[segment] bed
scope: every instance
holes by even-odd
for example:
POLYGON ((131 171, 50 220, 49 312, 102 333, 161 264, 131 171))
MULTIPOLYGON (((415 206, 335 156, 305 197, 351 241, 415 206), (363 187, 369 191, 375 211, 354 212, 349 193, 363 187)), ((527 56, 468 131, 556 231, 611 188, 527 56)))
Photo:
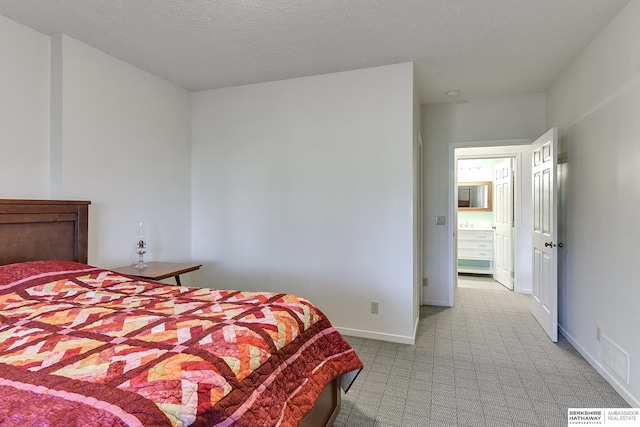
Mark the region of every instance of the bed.
POLYGON ((317 426, 332 425, 340 407, 340 386, 346 391, 363 366, 357 355, 318 308, 296 295, 174 286, 127 276, 87 264, 88 201, 0 200, 0 394, 0 425, 129 426, 317 426))

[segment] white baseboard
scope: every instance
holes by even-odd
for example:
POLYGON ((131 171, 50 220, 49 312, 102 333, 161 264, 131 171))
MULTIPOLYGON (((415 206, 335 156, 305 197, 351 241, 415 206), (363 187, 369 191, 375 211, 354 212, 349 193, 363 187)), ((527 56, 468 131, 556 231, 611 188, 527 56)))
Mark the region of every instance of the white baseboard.
POLYGON ((558 325, 560 332, 569 342, 596 370, 621 396, 632 408, 640 408, 640 400, 631 395, 628 389, 615 378, 610 375, 598 361, 595 357, 594 357, 583 347, 560 325, 558 325))
MULTIPOLYGON (((397 343, 413 345, 415 344, 415 330, 414 332, 414 337, 399 335, 382 333, 378 332, 363 330, 347 328, 337 327, 336 328, 340 333, 344 335, 378 340, 397 343)), ((416 329, 417 327, 417 321, 416 323, 416 329)))

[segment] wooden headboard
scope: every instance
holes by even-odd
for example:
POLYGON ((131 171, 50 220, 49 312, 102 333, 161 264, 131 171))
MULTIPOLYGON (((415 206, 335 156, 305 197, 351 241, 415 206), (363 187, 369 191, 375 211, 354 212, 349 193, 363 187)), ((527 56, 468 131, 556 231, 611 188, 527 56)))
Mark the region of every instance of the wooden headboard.
POLYGON ((88 233, 88 206, 91 201, 37 200, 22 200, 0 199, 0 265, 20 262, 55 259, 87 263, 88 233))

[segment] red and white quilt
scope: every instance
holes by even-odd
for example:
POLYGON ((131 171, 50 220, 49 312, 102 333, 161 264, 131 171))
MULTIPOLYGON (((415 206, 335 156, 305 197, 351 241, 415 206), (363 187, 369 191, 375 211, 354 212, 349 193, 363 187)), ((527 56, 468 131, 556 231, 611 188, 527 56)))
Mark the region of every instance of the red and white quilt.
POLYGON ((83 264, 57 261, 40 261, 0 266, 0 425, 161 426, 231 426, 296 425, 304 417, 326 385, 335 377, 361 370, 362 363, 354 351, 320 311, 305 299, 289 294, 261 293, 174 286, 132 278, 83 264))

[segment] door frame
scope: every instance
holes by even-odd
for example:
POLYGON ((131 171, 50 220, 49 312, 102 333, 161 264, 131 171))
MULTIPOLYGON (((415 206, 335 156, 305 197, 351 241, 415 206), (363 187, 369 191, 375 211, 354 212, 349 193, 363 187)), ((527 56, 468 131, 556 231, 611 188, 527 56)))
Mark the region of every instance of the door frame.
POLYGON ((417 328, 420 315, 420 306, 422 301, 423 295, 424 259, 424 162, 423 158, 424 154, 424 148, 420 130, 416 136, 414 159, 414 173, 413 171, 414 187, 414 245, 414 310, 417 317, 415 321, 415 328, 417 328))
POLYGON ((532 263, 531 235, 532 227, 531 206, 532 202, 531 177, 531 144, 534 139, 511 139, 505 140, 457 142, 449 143, 448 175, 449 179, 448 215, 450 219, 447 226, 448 236, 447 249, 449 254, 448 259, 448 305, 453 307, 455 303, 454 298, 457 281, 457 206, 456 202, 457 168, 457 158, 487 158, 510 157, 514 158, 515 177, 514 218, 516 225, 516 237, 514 241, 515 255, 513 261, 513 266, 515 271, 514 284, 514 291, 520 293, 531 293, 532 263), (456 149, 466 149, 464 155, 456 155, 456 149))

